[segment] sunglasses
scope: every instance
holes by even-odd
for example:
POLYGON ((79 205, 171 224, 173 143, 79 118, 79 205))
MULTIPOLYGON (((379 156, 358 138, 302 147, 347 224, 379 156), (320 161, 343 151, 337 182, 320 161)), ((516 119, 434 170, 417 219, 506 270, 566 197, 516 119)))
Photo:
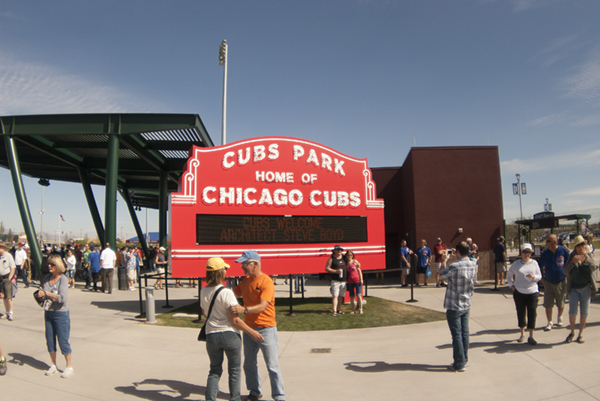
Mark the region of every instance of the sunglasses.
POLYGON ((52 266, 56 267, 57 265, 53 263, 48 263, 48 266, 52 266))

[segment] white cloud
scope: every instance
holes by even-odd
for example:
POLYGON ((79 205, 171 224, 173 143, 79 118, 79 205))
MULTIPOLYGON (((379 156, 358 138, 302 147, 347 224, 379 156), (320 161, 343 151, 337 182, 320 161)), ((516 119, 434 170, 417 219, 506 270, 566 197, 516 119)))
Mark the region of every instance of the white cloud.
POLYGON ((565 196, 600 196, 600 186, 598 187, 588 188, 580 190, 565 194, 565 196))
POLYGON ((590 115, 592 116, 583 117, 578 119, 571 124, 573 126, 581 127, 585 127, 597 125, 600 125, 600 115, 590 115))
POLYGON ((563 83, 566 94, 569 97, 578 98, 587 101, 594 101, 600 99, 600 53, 596 50, 585 63, 579 68, 577 72, 567 77, 563 83))
POLYGON ((566 36, 557 38, 553 40, 535 56, 536 59, 540 59, 542 64, 547 67, 552 65, 561 60, 568 58, 571 51, 581 46, 576 43, 579 38, 578 34, 566 36))
POLYGON ((150 102, 134 94, 130 94, 115 86, 108 85, 90 80, 82 76, 65 73, 53 67, 24 62, 15 59, 9 55, 0 52, 1 59, 0 72, 0 115, 37 114, 70 113, 148 112, 166 109, 166 107, 155 102, 150 102))
POLYGON ((586 167, 600 165, 600 149, 586 150, 575 152, 561 153, 543 156, 535 158, 509 160, 501 162, 502 174, 522 173, 540 171, 548 171, 553 168, 563 170, 576 167, 586 167))
POLYGON ((563 122, 567 120, 570 112, 563 112, 561 113, 554 114, 547 116, 541 117, 532 121, 527 125, 531 126, 545 126, 552 125, 563 122))

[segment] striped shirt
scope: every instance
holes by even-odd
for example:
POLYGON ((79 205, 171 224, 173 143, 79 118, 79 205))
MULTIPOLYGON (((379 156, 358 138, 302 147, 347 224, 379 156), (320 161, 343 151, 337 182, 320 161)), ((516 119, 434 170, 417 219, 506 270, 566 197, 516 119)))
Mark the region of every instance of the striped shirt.
POLYGON ((463 258, 452 264, 448 268, 441 271, 439 276, 443 280, 448 280, 448 288, 447 286, 444 302, 444 308, 451 310, 468 310, 471 306, 471 300, 474 290, 474 277, 476 269, 476 263, 472 261, 467 257, 463 258))

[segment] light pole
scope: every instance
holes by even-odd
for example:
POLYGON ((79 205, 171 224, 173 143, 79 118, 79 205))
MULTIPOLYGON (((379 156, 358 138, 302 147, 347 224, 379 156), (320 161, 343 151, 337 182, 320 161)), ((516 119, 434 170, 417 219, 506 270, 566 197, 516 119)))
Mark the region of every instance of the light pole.
POLYGON ((521 220, 523 220, 522 203, 522 199, 521 180, 521 176, 518 172, 516 175, 516 177, 518 182, 517 183, 518 192, 520 204, 520 216, 521 220))
POLYGON ((41 202, 40 219, 40 231, 39 236, 40 248, 43 244, 43 237, 42 239, 43 231, 43 215, 45 211, 44 208, 44 188, 49 186, 50 184, 49 180, 44 178, 39 178, 38 183, 42 188, 41 202))
POLYGON ((226 110, 227 88, 227 54, 228 48, 227 41, 223 40, 220 45, 219 52, 219 65, 224 65, 223 93, 222 118, 221 146, 226 144, 226 110))

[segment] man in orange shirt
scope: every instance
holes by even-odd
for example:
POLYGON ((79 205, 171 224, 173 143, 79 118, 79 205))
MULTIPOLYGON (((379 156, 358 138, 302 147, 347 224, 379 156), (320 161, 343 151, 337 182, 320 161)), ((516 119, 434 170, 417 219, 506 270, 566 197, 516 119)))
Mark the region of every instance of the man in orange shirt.
POLYGON ((254 401, 261 399, 261 380, 258 372, 257 361, 257 356, 259 349, 261 350, 269 373, 273 400, 285 400, 284 387, 281 372, 278 361, 278 344, 275 307, 275 290, 273 282, 270 277, 262 273, 259 254, 255 251, 246 251, 235 262, 240 263, 246 276, 234 290, 235 296, 243 298, 244 306, 234 305, 230 307, 231 311, 238 314, 245 314, 245 323, 263 336, 264 342, 258 342, 248 335, 243 334, 244 362, 244 369, 246 380, 246 386, 250 393, 245 400, 254 401))

